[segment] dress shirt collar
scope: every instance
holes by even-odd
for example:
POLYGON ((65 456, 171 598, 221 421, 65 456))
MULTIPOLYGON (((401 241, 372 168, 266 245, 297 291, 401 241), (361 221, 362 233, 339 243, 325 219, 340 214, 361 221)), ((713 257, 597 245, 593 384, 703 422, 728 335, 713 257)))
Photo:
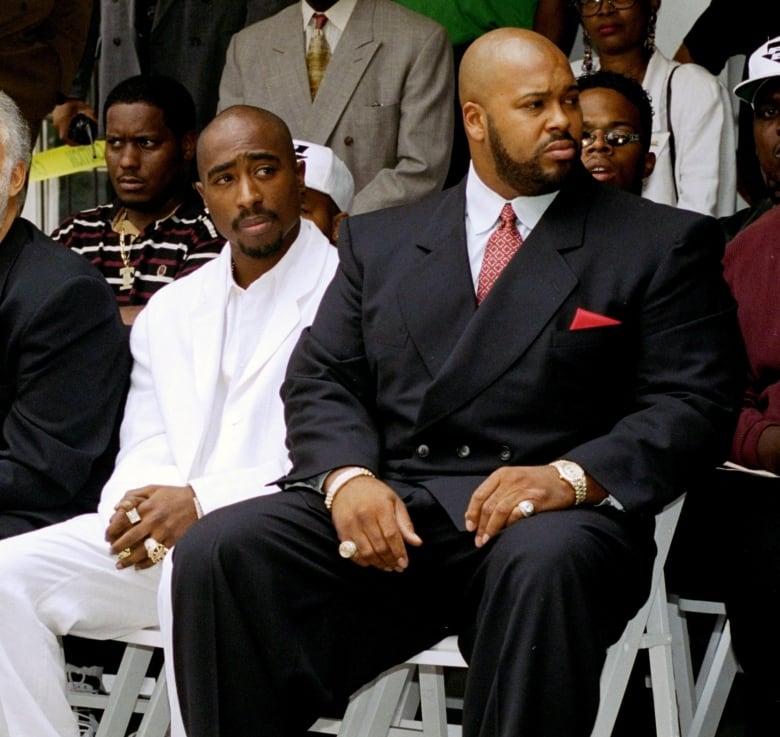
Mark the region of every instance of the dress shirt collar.
MULTIPOLYGON (((343 32, 358 0, 337 0, 324 14, 327 16, 329 24, 333 24, 341 32, 343 32)), ((306 0, 302 0, 301 5, 303 23, 303 27, 307 28, 315 12, 309 5, 306 0)))
MULTIPOLYGON (((469 169, 466 186, 466 207, 467 231, 479 238, 494 229, 498 221, 503 206, 507 200, 491 189, 481 180, 471 162, 469 169)), ((536 196, 520 196, 510 200, 518 220, 518 229, 525 240, 559 192, 554 192, 536 196)))

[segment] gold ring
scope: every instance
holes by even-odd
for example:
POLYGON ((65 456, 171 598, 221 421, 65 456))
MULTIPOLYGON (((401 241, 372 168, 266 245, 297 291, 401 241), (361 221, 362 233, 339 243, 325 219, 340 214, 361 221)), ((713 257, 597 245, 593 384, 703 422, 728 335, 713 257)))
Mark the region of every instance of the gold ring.
POLYGON ((119 552, 117 555, 117 560, 121 561, 131 556, 132 554, 132 550, 129 546, 119 552))
POLYGON ((152 537, 149 537, 144 540, 144 546, 146 550, 148 558, 155 564, 159 562, 164 558, 168 551, 168 548, 156 540, 152 537))
POLYGON ((139 524, 137 523, 141 522, 141 517, 136 507, 132 507, 132 508, 126 511, 125 513, 128 520, 132 525, 139 524))
POLYGON ((351 540, 346 540, 341 542, 338 548, 339 555, 345 559, 349 559, 353 557, 357 554, 357 546, 355 542, 351 540))

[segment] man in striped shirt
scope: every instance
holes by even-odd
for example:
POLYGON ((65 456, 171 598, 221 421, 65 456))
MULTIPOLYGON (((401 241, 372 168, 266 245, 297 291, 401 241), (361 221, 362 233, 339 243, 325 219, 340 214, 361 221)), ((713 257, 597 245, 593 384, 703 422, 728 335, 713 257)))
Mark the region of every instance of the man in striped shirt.
POLYGON ((107 98, 104 110, 104 123, 106 131, 106 166, 116 197, 113 202, 69 216, 51 236, 92 261, 104 275, 114 291, 125 323, 130 324, 154 292, 166 284, 193 271, 219 253, 224 241, 218 234, 199 196, 192 187, 192 166, 195 154, 195 107, 191 96, 182 85, 166 76, 141 76, 129 78, 117 85, 107 98))

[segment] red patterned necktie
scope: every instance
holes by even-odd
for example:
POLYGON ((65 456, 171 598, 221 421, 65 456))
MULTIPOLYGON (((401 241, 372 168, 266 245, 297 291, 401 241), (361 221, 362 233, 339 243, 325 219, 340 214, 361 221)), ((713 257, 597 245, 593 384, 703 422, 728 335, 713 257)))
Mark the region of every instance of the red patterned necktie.
POLYGON ((510 203, 505 203, 499 217, 499 225, 489 237, 480 271, 477 288, 477 304, 481 303, 507 264, 523 243, 523 240, 516 226, 516 215, 510 203))
POLYGON ((324 27, 328 19, 324 14, 314 13, 315 27, 308 47, 306 60, 312 100, 316 97, 318 89, 332 55, 331 50, 324 33, 324 27))

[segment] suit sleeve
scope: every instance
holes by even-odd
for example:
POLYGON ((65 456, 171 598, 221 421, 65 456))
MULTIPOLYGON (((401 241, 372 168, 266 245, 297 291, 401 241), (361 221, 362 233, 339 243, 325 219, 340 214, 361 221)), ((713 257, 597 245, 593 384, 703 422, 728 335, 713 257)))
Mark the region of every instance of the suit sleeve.
POLYGON ((57 52, 60 62, 60 76, 57 90, 60 95, 66 96, 69 92, 79 66, 89 33, 92 10, 92 3, 88 0, 59 0, 53 4, 53 10, 50 22, 55 34, 51 42, 57 52))
POLYGON ((149 324, 153 311, 148 308, 141 311, 132 328, 130 344, 133 360, 130 385, 120 432, 120 448, 114 471, 103 489, 98 510, 103 523, 107 527, 115 505, 128 490, 149 484, 174 485, 186 484, 175 463, 166 432, 164 421, 157 398, 148 340, 149 324))
POLYGON ((335 276, 324 296, 313 325, 304 330, 290 360, 282 389, 287 427, 287 441, 293 468, 286 481, 299 481, 309 479, 331 469, 346 465, 358 465, 377 470, 380 458, 380 437, 373 418, 375 387, 364 351, 361 318, 361 299, 362 277, 361 268, 353 252, 348 227, 342 227, 339 238, 340 264, 335 276))
POLYGON ((22 331, 14 386, 4 388, 13 394, 2 428, 0 447, 0 510, 53 508, 64 506, 77 495, 89 478, 94 463, 108 447, 125 392, 129 365, 126 333, 120 322, 113 295, 101 277, 81 276, 66 281, 30 319, 22 331))
POLYGON ((723 241, 716 222, 708 218, 695 221, 677 240, 659 266, 647 288, 640 317, 638 362, 631 410, 606 433, 574 448, 565 456, 577 462, 629 510, 656 510, 687 489, 700 473, 726 459, 736 419, 744 370, 744 352, 737 322, 735 306, 722 275, 718 249, 712 245, 723 241))
POLYGON ((417 54, 406 77, 401 105, 397 147, 397 162, 394 168, 383 168, 355 195, 352 214, 367 212, 384 207, 411 202, 442 188, 447 174, 451 155, 454 114, 454 80, 452 48, 445 30, 441 27, 436 27, 417 54))

